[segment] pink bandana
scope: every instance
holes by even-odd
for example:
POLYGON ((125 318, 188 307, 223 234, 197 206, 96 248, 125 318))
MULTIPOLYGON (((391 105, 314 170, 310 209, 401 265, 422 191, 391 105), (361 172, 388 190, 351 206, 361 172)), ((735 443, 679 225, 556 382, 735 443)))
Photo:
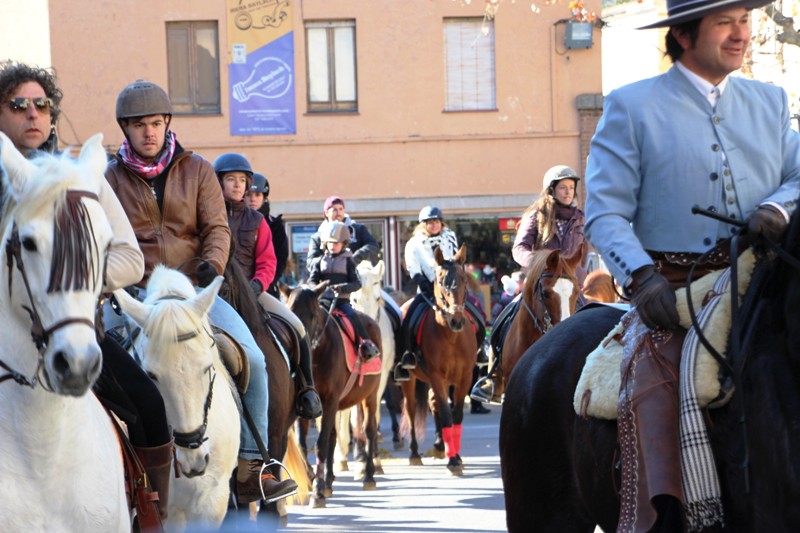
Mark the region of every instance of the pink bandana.
POLYGON ((128 139, 124 141, 119 150, 119 154, 124 164, 132 170, 138 175, 146 179, 153 178, 159 175, 171 161, 175 153, 176 141, 176 136, 174 132, 168 131, 166 135, 165 149, 163 149, 158 157, 151 163, 147 163, 131 148, 128 139))

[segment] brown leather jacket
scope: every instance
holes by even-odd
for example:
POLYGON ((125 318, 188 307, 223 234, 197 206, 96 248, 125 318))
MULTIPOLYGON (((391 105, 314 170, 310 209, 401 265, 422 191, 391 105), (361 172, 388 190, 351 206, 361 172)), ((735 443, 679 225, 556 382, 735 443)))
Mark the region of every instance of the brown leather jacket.
MULTIPOLYGON (((223 272, 229 256, 230 234, 223 197, 218 181, 211 165, 207 160, 189 151, 183 151, 175 155, 167 171, 162 213, 148 181, 137 175, 123 163, 119 156, 110 162, 106 171, 106 178, 115 192, 129 219, 145 259, 145 276, 140 284, 144 285, 156 264, 164 264, 175 269, 191 258, 201 258, 212 264, 219 274, 223 272)), ((197 264, 183 270, 192 274, 196 268, 197 264)))

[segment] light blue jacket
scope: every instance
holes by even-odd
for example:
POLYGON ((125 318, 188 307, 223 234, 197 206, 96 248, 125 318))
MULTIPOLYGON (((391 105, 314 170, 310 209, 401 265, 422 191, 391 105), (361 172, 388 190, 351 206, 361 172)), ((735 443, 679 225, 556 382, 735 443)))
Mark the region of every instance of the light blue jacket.
POLYGON ((783 206, 790 215, 800 194, 800 135, 791 128, 786 94, 781 88, 754 81, 731 77, 715 108, 674 65, 667 73, 620 88, 606 96, 603 115, 591 143, 587 166, 586 236, 601 254, 610 271, 623 285, 637 268, 653 262, 645 251, 704 253, 722 236, 731 234, 733 227, 690 212, 695 204, 743 220, 761 203, 773 202, 783 206), (725 170, 720 150, 726 155, 730 170, 725 170))

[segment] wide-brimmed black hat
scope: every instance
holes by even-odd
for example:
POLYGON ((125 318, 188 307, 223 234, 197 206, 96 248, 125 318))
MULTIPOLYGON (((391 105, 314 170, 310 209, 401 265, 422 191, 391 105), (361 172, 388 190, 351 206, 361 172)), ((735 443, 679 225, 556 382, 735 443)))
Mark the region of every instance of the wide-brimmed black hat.
POLYGON ((667 0, 667 7, 668 17, 662 20, 641 27, 638 29, 647 29, 673 26, 703 17, 713 12, 721 10, 743 7, 747 9, 754 9, 770 4, 774 0, 667 0))

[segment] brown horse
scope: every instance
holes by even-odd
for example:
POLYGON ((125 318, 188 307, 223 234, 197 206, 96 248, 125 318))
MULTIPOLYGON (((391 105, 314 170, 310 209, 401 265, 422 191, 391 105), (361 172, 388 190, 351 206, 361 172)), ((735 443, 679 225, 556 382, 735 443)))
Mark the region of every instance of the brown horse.
POLYGON ((528 348, 554 326, 574 313, 580 288, 577 281, 575 273, 581 259, 584 244, 572 257, 563 257, 558 250, 540 250, 535 252, 531 267, 526 277, 518 309, 510 324, 502 344, 502 364, 494 366, 492 376, 495 387, 491 398, 481 398, 500 403, 508 378, 522 356, 528 348))
MULTIPOLYGON (((299 498, 303 499, 307 494, 310 481, 307 470, 307 465, 303 459, 295 439, 289 437, 289 433, 297 417, 294 404, 297 388, 295 381, 291 376, 292 371, 299 372, 299 347, 289 325, 274 317, 269 320, 269 326, 265 321, 264 313, 257 302, 246 277, 231 253, 225 272, 225 284, 220 294, 242 317, 265 356, 268 378, 269 403, 268 412, 268 432, 266 444, 271 457, 284 460, 298 486, 299 498), (279 348, 276 342, 279 337, 283 342, 284 347, 279 348), (282 350, 286 351, 289 361, 284 357, 282 350)), ((286 516, 285 499, 262 507, 264 511, 275 512, 282 517, 286 516)), ((279 465, 271 465, 269 470, 277 479, 281 479, 281 469, 279 465)))
POLYGON ((408 430, 411 451, 410 464, 421 465, 422 461, 418 451, 418 441, 424 434, 427 410, 424 397, 427 393, 428 384, 432 390, 430 407, 435 419, 437 440, 434 445, 435 452, 444 452, 448 459, 448 469, 455 475, 462 475, 463 467, 460 452, 464 401, 470 387, 478 349, 475 332, 464 307, 467 291, 467 274, 463 266, 466 259, 466 245, 462 246, 451 260, 445 260, 440 249, 436 249, 434 255, 437 266, 434 287, 434 302, 430 302, 431 308, 422 319, 419 346, 422 359, 415 369, 411 370, 411 380, 401 383, 405 398, 403 426, 408 430), (449 405, 448 394, 450 386, 454 387, 452 412, 449 405))
POLYGON ((618 296, 614 280, 610 274, 601 270, 594 270, 586 276, 581 289, 581 294, 587 303, 594 302, 614 303, 618 300, 618 296))
MULTIPOLYGON (((379 407, 377 393, 381 374, 366 375, 361 378, 353 375, 347 366, 345 345, 335 320, 319 303, 319 298, 329 286, 327 280, 312 289, 301 286, 295 288, 288 294, 288 305, 303 323, 312 341, 313 375, 316 389, 322 401, 323 413, 316 448, 316 470, 312 502, 314 507, 325 507, 326 497, 332 494, 336 415, 338 411, 360 404, 364 412, 364 425, 353 429, 358 433, 364 432, 366 436, 366 460, 363 487, 367 491, 376 487, 373 457, 376 450, 377 420, 376 415, 379 407)), ((370 337, 377 345, 381 345, 380 328, 374 320, 361 313, 360 317, 370 337)), ((305 440, 301 425, 301 441, 305 440)))

